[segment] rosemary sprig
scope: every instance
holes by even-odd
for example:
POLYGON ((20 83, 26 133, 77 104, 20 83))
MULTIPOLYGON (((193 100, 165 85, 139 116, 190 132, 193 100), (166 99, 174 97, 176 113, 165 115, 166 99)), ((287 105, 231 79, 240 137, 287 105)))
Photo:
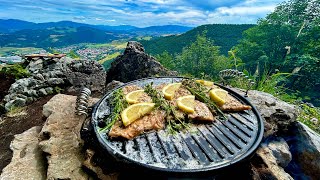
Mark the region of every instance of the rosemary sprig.
POLYGON ((124 94, 122 88, 118 89, 119 90, 114 91, 111 103, 111 105, 113 108, 111 115, 108 117, 111 117, 111 119, 105 128, 104 128, 99 131, 104 131, 109 129, 114 125, 116 121, 120 119, 120 115, 123 110, 127 107, 128 107, 128 104, 126 100, 125 99, 124 94))
POLYGON ((194 80, 190 79, 186 79, 182 81, 182 85, 187 89, 200 101, 204 103, 208 106, 210 110, 216 112, 226 120, 227 118, 224 114, 214 102, 208 97, 206 93, 208 93, 208 88, 207 88, 203 85, 199 83, 194 80))
POLYGON ((184 119, 183 119, 177 115, 177 111, 176 108, 167 101, 164 98, 161 93, 152 87, 153 83, 152 83, 145 86, 144 91, 151 97, 153 102, 156 104, 156 108, 159 108, 165 111, 166 115, 167 127, 169 131, 169 133, 174 134, 183 129, 187 129, 190 127, 188 123, 184 122, 184 119))

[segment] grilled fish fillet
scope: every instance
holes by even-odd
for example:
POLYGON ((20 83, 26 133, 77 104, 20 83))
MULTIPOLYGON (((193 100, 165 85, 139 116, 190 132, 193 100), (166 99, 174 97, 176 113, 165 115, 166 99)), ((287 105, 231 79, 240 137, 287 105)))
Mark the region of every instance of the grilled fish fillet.
POLYGON ((122 89, 125 96, 126 95, 131 92, 134 91, 138 90, 142 90, 143 88, 140 87, 135 85, 131 85, 129 86, 122 87, 124 88, 122 89))
MULTIPOLYGON (((250 110, 251 108, 251 106, 245 105, 243 104, 239 101, 230 95, 228 94, 226 98, 226 102, 223 106, 219 107, 222 111, 229 111, 234 112, 246 110, 250 110)), ((208 92, 211 89, 218 89, 216 88, 220 89, 221 88, 215 85, 210 86, 212 87, 208 87, 208 92)))
MULTIPOLYGON (((131 86, 127 86, 123 88, 123 92, 125 96, 126 95, 131 92, 134 91, 138 90, 142 90, 142 88, 138 86, 134 85, 129 85, 131 86)), ((152 100, 152 98, 146 94, 144 94, 137 99, 137 100, 139 103, 146 102, 151 102, 152 100)))
POLYGON ((176 99, 183 96, 192 95, 188 90, 182 87, 181 87, 175 92, 173 100, 174 99, 176 99))
POLYGON ((194 120, 209 121, 214 121, 215 119, 213 115, 209 109, 206 105, 206 104, 203 103, 199 101, 195 100, 195 112, 191 114, 188 115, 189 118, 194 120))
POLYGON ((124 127, 121 121, 117 121, 109 132, 109 137, 114 138, 118 137, 122 137, 128 139, 132 139, 146 131, 164 129, 165 125, 165 112, 160 110, 156 110, 145 116, 133 122, 133 123, 126 127, 124 127))
POLYGON ((219 108, 223 111, 237 111, 250 110, 251 108, 251 106, 246 105, 242 104, 242 103, 230 95, 227 95, 226 99, 226 103, 219 108))

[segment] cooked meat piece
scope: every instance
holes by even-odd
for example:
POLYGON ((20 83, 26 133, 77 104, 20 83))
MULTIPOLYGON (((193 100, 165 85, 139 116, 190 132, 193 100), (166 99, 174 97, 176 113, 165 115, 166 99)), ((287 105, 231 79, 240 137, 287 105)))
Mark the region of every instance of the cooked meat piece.
POLYGON ((206 104, 203 103, 199 101, 195 100, 195 112, 193 114, 189 114, 188 117, 191 119, 195 120, 212 121, 215 119, 213 115, 209 109, 206 105, 206 104))
POLYGON ((188 90, 182 87, 181 87, 175 92, 173 100, 174 99, 176 99, 183 96, 192 95, 188 90))
POLYGON ((159 85, 154 87, 157 91, 162 92, 162 89, 168 84, 165 83, 163 83, 159 85))
MULTIPOLYGON (((138 90, 142 90, 143 88, 140 87, 135 85, 129 85, 131 86, 126 86, 123 88, 123 92, 125 96, 126 95, 131 92, 134 91, 138 90)), ((141 96, 140 96, 138 100, 139 103, 146 102, 152 102, 152 98, 146 94, 145 94, 141 96)))
POLYGON ((163 129, 165 126, 165 112, 160 110, 156 110, 145 116, 133 122, 133 123, 126 127, 124 127, 121 121, 119 121, 113 125, 112 129, 110 130, 109 135, 112 138, 118 137, 122 137, 128 139, 132 139, 137 136, 146 131, 163 129))
POLYGON ((144 89, 140 87, 135 85, 131 85, 129 86, 125 86, 123 89, 123 91, 124 95, 125 95, 133 91, 144 89))
POLYGON ((245 105, 243 104, 239 101, 230 95, 227 95, 226 102, 222 107, 221 105, 220 109, 223 111, 237 111, 250 110, 251 108, 251 106, 245 105))
POLYGON ((146 94, 144 94, 138 98, 138 101, 139 103, 144 102, 152 102, 152 98, 146 94))

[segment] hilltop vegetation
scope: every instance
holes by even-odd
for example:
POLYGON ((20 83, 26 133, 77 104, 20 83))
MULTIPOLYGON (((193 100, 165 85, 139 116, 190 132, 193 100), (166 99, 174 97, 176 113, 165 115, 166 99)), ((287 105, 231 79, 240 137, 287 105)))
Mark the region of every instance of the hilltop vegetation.
POLYGON ((219 70, 228 68, 237 69, 246 73, 246 75, 255 80, 256 84, 254 88, 265 91, 291 102, 298 101, 304 101, 311 102, 318 106, 320 105, 319 97, 320 83, 320 17, 320 6, 319 1, 307 0, 293 0, 280 4, 271 15, 270 13, 266 18, 259 20, 257 26, 247 25, 241 25, 237 26, 227 25, 206 25, 198 27, 184 34, 176 36, 163 37, 143 42, 146 49, 157 57, 162 64, 171 69, 176 70, 182 73, 198 77, 206 75, 212 78, 217 78, 219 70), (245 30, 241 40, 241 30, 245 30), (220 43, 224 43, 219 52, 220 43), (233 29, 230 27, 239 27, 233 29))
POLYGON ((164 53, 162 52, 166 51, 171 54, 181 53, 184 47, 192 45, 191 43, 196 41, 197 35, 201 34, 206 31, 207 38, 211 40, 212 45, 219 46, 221 53, 227 55, 228 51, 234 46, 235 46, 242 37, 242 33, 249 28, 253 27, 255 25, 248 25, 244 24, 240 25, 222 24, 211 24, 209 25, 203 25, 195 28, 183 34, 179 35, 173 35, 164 37, 154 38, 149 41, 141 41, 147 52, 154 55, 164 53))
POLYGON ((320 84, 320 25, 320 5, 319 1, 307 0, 291 0, 291 1, 280 4, 273 13, 269 14, 266 18, 259 21, 257 26, 245 31, 244 37, 238 45, 233 48, 235 55, 245 63, 245 67, 251 74, 255 74, 256 78, 261 78, 263 73, 270 75, 277 72, 286 72, 291 74, 281 82, 289 93, 297 99, 309 101, 320 106, 319 96, 320 84))
POLYGON ((110 42, 116 39, 122 38, 122 36, 117 34, 111 33, 107 33, 104 31, 88 27, 80 27, 76 28, 66 27, 57 27, 53 28, 47 29, 25 30, 18 31, 12 34, 5 34, 1 35, 0 46, 26 47, 41 47, 41 48, 65 46, 73 44, 84 43, 103 43, 110 42))

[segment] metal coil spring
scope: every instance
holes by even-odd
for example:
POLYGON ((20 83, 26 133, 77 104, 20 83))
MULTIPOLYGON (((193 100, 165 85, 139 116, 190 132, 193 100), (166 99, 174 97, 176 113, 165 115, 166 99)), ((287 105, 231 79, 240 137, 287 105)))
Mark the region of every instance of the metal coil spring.
POLYGON ((225 85, 227 79, 240 78, 245 79, 248 83, 248 85, 245 96, 248 92, 251 87, 255 84, 254 80, 250 79, 249 76, 245 75, 244 73, 234 69, 225 69, 227 70, 223 70, 219 72, 219 76, 225 85))
POLYGON ((80 115, 84 115, 87 116, 88 114, 88 101, 90 97, 91 93, 90 89, 86 88, 83 88, 79 96, 77 96, 76 107, 76 114, 80 116, 80 115))

